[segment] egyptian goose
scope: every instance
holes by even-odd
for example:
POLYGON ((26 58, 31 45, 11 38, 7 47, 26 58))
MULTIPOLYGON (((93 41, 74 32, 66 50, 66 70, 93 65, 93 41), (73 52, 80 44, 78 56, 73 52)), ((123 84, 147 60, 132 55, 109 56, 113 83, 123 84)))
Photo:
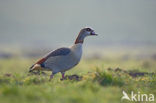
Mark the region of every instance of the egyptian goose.
POLYGON ((65 76, 64 75, 66 71, 72 68, 77 65, 80 61, 82 54, 82 45, 84 41, 84 38, 88 36, 93 36, 98 34, 95 34, 94 30, 90 28, 83 28, 79 33, 79 34, 75 41, 74 45, 68 48, 66 47, 60 48, 53 51, 49 53, 41 59, 35 63, 35 64, 31 66, 29 72, 31 72, 35 70, 43 70, 52 71, 52 74, 50 76, 50 81, 56 73, 61 72, 62 76, 62 78, 63 80, 65 76))

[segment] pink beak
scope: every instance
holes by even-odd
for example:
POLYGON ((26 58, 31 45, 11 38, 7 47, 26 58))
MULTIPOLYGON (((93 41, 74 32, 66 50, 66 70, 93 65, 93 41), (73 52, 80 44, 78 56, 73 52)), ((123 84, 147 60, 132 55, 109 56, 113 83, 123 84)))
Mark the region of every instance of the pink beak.
POLYGON ((98 33, 97 35, 93 30, 90 35, 96 35, 97 37, 98 33))

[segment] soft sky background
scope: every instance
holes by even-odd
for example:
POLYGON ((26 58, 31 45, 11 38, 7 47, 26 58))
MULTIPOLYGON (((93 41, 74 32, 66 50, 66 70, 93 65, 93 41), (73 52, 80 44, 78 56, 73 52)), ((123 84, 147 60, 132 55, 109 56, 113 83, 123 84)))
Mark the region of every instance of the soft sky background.
POLYGON ((121 44, 143 44, 156 43, 156 0, 0 0, 0 44, 5 44, 12 45, 16 44, 21 45, 65 45, 71 44, 74 42, 77 35, 81 28, 88 26, 93 28, 100 35, 97 37, 88 37, 85 41, 86 45, 106 45, 118 43, 121 44))

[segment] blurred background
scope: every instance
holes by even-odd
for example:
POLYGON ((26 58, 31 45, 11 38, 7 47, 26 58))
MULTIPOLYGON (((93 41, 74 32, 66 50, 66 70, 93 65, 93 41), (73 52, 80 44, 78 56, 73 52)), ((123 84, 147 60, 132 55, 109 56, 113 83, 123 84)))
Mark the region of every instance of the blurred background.
POLYGON ((88 37, 85 41, 84 46, 85 56, 92 54, 96 57, 101 57, 101 54, 105 56, 109 53, 116 55, 120 55, 122 51, 126 55, 137 54, 137 57, 144 57, 151 56, 156 58, 155 52, 156 50, 156 1, 154 0, 90 0, 76 0, 78 1, 68 0, 65 1, 59 0, 0 0, 0 57, 6 58, 13 55, 17 55, 29 57, 34 56, 43 56, 43 54, 48 52, 58 47, 63 46, 71 46, 74 42, 80 30, 85 27, 92 27, 99 36, 97 37, 88 37))
MULTIPOLYGON (((137 96, 139 101, 140 94, 141 95, 147 94, 150 99, 152 94, 156 95, 156 26, 156 0, 0 0, 0 103, 19 103, 19 98, 22 103, 99 103, 120 103, 121 101, 123 90, 130 96, 133 91, 137 96), (60 81, 61 75, 60 73, 56 74, 54 78, 51 82, 48 81, 51 72, 46 72, 40 75, 32 75, 28 73, 30 66, 47 53, 59 47, 67 47, 73 45, 76 38, 80 30, 85 27, 92 27, 99 36, 86 37, 83 46, 83 57, 79 65, 66 72, 66 76, 73 77, 66 80, 60 81)), ((122 103, 131 103, 131 101, 125 101, 122 103)))

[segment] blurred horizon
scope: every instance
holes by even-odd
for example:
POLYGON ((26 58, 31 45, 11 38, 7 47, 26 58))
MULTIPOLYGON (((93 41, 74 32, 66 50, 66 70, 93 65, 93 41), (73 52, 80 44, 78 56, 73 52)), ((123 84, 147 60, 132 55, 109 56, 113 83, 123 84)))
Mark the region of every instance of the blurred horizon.
POLYGON ((156 19, 155 21, 156 15, 156 1, 154 0, 146 1, 148 0, 117 0, 119 1, 111 0, 101 0, 97 1, 93 0, 83 0, 76 1, 68 0, 64 1, 50 0, 37 0, 39 1, 31 0, 24 1, 18 0, 2 0, 0 3, 0 42, 1 48, 6 46, 11 47, 17 46, 22 47, 33 47, 37 46, 45 48, 45 46, 49 47, 53 46, 55 47, 60 46, 68 46, 73 44, 80 30, 85 27, 92 27, 99 36, 95 37, 88 37, 85 41, 86 47, 98 46, 100 47, 121 45, 119 46, 128 46, 155 46, 156 44, 156 19))

